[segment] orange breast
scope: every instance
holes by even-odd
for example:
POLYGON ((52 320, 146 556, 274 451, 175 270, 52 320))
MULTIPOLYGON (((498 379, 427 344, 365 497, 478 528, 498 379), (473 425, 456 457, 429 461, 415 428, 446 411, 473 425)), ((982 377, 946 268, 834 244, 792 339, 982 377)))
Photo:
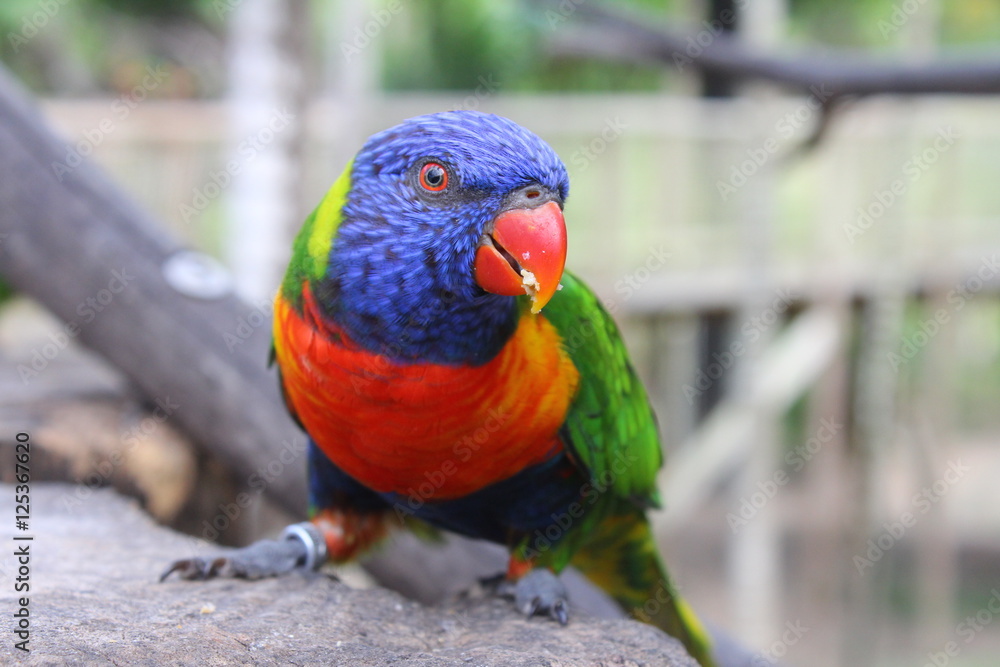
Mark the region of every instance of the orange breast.
POLYGON ((289 402, 312 438, 333 462, 364 485, 381 492, 393 492, 428 499, 456 498, 510 477, 526 467, 552 458, 561 447, 556 433, 564 421, 579 375, 560 344, 560 337, 548 321, 539 316, 523 316, 513 337, 495 359, 479 367, 460 367, 431 364, 399 364, 385 357, 364 351, 321 320, 310 292, 307 287, 301 316, 280 295, 275 305, 275 348, 289 402))

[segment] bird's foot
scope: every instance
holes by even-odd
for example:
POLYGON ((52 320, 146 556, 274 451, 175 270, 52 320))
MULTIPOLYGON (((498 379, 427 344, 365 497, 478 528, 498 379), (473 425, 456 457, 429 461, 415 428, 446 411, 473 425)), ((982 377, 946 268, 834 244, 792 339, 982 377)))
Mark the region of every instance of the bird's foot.
POLYGON ((308 522, 287 526, 280 540, 262 540, 228 554, 210 558, 192 558, 176 560, 160 577, 161 583, 176 571, 182 580, 203 580, 218 577, 256 579, 284 574, 300 568, 308 570, 317 569, 326 561, 326 544, 318 529, 308 522))
POLYGON ((505 597, 513 598, 517 609, 528 617, 544 614, 556 620, 562 625, 567 625, 569 617, 569 609, 567 589, 557 575, 545 568, 535 568, 516 581, 504 581, 498 587, 498 593, 505 597))

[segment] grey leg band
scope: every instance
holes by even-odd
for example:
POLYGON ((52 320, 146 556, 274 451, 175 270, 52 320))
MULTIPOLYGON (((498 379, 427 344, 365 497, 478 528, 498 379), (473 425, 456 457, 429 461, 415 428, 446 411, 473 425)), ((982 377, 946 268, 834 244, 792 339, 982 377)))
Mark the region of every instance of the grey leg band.
POLYGON ((303 522, 287 526, 282 533, 282 540, 300 540, 306 548, 306 555, 303 567, 308 570, 317 570, 327 561, 327 549, 325 541, 320 531, 313 523, 303 522))

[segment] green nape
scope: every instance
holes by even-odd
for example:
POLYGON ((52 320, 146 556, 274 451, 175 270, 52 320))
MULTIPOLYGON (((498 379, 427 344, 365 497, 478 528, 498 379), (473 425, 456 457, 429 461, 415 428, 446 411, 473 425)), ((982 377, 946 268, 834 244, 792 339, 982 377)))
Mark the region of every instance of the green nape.
POLYGON ((320 280, 326 273, 331 249, 351 185, 352 160, 348 163, 340 176, 330 188, 318 206, 306 219, 294 242, 292 256, 281 286, 281 295, 297 309, 301 309, 302 295, 302 283, 306 280, 313 282, 320 280))
POLYGON ((540 314, 556 328, 562 338, 564 348, 580 374, 577 393, 567 415, 564 431, 574 455, 590 473, 592 481, 609 481, 614 494, 645 506, 658 506, 659 498, 656 489, 657 473, 662 463, 662 455, 655 417, 643 386, 631 363, 617 326, 598 298, 583 282, 567 271, 562 278, 562 288, 540 314))

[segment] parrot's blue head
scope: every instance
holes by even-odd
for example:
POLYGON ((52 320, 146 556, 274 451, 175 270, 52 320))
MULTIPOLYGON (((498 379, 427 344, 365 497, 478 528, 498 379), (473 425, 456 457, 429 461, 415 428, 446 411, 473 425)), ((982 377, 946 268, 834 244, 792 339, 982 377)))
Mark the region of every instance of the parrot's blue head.
POLYGON ((322 309, 358 343, 370 350, 401 360, 480 364, 492 358, 515 329, 520 310, 514 296, 529 295, 536 313, 555 293, 565 260, 566 240, 561 208, 568 193, 568 177, 562 161, 542 139, 506 118, 472 111, 454 111, 415 117, 371 137, 356 156, 350 173, 351 183, 330 253, 329 271, 315 288, 322 309))

